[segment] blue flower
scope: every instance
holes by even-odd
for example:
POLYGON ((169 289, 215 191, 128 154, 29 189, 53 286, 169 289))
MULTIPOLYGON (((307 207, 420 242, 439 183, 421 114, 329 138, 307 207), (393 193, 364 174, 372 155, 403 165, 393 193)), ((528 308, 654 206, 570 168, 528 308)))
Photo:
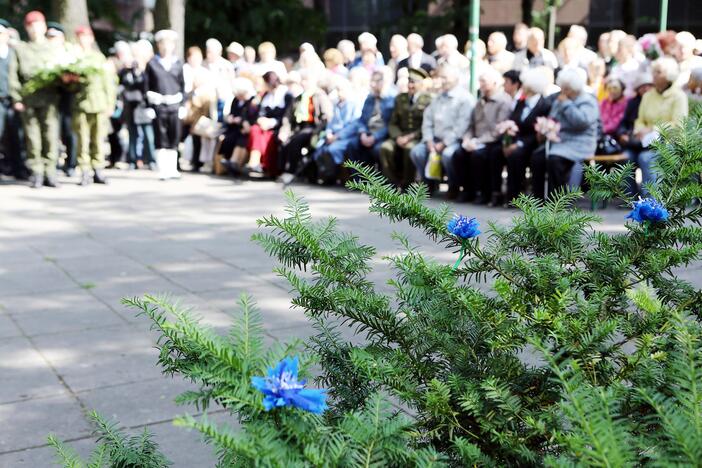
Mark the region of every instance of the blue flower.
POLYGON ((460 238, 465 239, 474 238, 480 234, 479 225, 478 221, 474 218, 467 218, 462 215, 455 215, 447 224, 447 228, 450 233, 460 238))
POLYGON ((650 198, 640 199, 633 204, 633 209, 626 217, 640 223, 647 221, 654 223, 667 221, 669 217, 668 211, 657 200, 650 198))
POLYGON ((322 413, 327 407, 326 402, 326 390, 304 388, 305 380, 298 381, 298 358, 286 357, 273 368, 268 367, 268 375, 264 377, 252 377, 252 386, 264 395, 263 405, 266 412, 277 407, 292 406, 317 414, 322 413))

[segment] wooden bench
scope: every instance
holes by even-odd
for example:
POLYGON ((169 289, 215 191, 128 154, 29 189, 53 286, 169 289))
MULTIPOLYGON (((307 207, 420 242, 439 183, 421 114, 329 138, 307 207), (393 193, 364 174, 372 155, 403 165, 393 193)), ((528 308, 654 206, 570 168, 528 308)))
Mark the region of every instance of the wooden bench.
POLYGON ((612 164, 624 162, 628 161, 628 156, 624 153, 616 153, 618 154, 606 155, 594 155, 590 157, 585 159, 585 163, 586 162, 593 166, 599 163, 602 164, 612 164))
MULTIPOLYGON (((590 166, 594 166, 598 164, 607 165, 612 165, 620 163, 624 163, 628 161, 628 156, 624 153, 615 153, 617 154, 605 155, 594 155, 590 157, 585 159, 584 162, 589 164, 590 166)), ((596 208, 596 203, 591 199, 591 209, 593 212, 596 208)), ((604 201, 603 204, 603 208, 606 208, 608 202, 604 201)))

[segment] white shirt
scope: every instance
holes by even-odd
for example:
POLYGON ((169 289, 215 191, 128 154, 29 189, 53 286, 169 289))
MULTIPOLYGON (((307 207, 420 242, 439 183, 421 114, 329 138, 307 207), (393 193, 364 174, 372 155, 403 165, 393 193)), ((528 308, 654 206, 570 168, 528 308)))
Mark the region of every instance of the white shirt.
POLYGON ((411 68, 416 68, 414 69, 420 68, 423 55, 423 51, 419 50, 421 51, 416 52, 408 57, 408 67, 411 68))
POLYGON ((159 62, 166 71, 170 71, 171 67, 177 62, 178 58, 177 56, 173 55, 172 55, 168 57, 163 57, 159 55, 156 55, 156 57, 159 62))
POLYGON ((0 57, 1 59, 5 59, 8 57, 9 53, 9 45, 7 44, 0 44, 0 57))
POLYGON ((525 120, 536 105, 541 97, 540 95, 536 94, 524 100, 524 107, 520 116, 522 121, 525 120))

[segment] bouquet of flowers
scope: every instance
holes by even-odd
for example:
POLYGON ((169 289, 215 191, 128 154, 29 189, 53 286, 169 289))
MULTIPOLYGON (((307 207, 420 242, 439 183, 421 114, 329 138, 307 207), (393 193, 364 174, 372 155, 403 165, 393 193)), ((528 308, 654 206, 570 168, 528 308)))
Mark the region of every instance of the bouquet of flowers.
POLYGON ((76 92, 80 86, 84 84, 87 77, 93 74, 101 72, 100 66, 87 59, 77 59, 71 62, 55 64, 42 69, 23 84, 20 93, 23 97, 33 94, 43 89, 59 86, 63 87, 72 92, 76 92))
POLYGON ((638 41, 643 53, 648 60, 654 60, 662 56, 662 50, 658 39, 655 33, 649 33, 642 36, 638 41))
POLYGON ((546 117, 538 117, 535 124, 535 128, 536 132, 542 135, 546 138, 547 142, 556 142, 560 141, 559 135, 560 129, 560 123, 559 123, 553 119, 546 117))
POLYGON ((519 129, 516 123, 512 120, 508 120, 501 122, 496 125, 496 130, 498 134, 502 135, 502 140, 504 147, 512 144, 514 137, 518 134, 519 129))

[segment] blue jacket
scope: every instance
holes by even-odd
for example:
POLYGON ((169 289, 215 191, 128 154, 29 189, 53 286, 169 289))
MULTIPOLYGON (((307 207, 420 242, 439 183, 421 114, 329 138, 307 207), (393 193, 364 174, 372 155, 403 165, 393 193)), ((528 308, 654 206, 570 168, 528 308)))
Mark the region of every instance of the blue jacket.
POLYGON ((561 141, 550 143, 550 154, 560 156, 575 162, 580 162, 595 154, 597 144, 599 120, 600 119, 599 108, 596 98, 592 95, 583 91, 575 100, 562 102, 555 100, 549 116, 561 124, 559 135, 561 141))
MULTIPOLYGON (((371 94, 367 97, 362 109, 360 117, 342 130, 338 135, 339 138, 353 138, 369 131, 368 126, 369 121, 372 115, 375 103, 375 96, 371 94)), ((374 133, 373 134, 377 143, 386 139, 388 135, 388 126, 394 107, 395 97, 391 95, 380 96, 380 110, 385 126, 374 133)))
POLYGON ((347 127, 348 125, 352 123, 356 114, 356 106, 354 102, 350 100, 345 100, 347 101, 340 102, 335 105, 333 111, 333 115, 326 127, 326 131, 337 134, 347 127))

